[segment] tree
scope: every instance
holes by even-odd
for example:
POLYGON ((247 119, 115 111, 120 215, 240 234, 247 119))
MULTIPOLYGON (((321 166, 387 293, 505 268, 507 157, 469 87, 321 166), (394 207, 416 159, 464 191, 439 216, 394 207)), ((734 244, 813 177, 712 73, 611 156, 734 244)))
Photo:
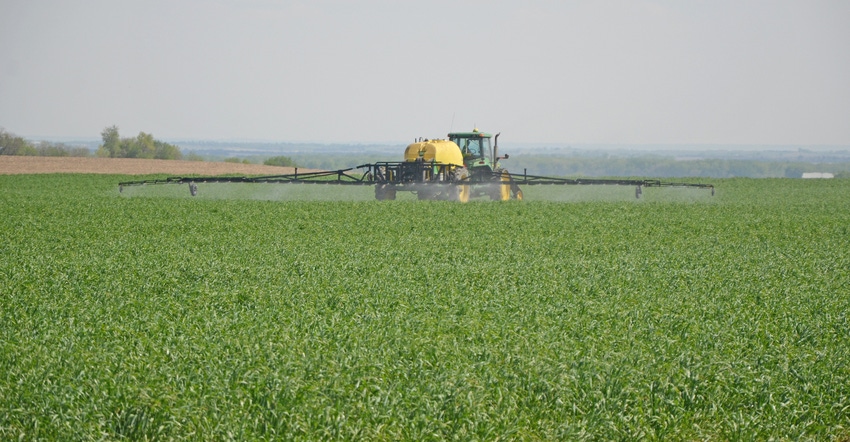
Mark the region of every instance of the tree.
POLYGON ((136 139, 130 141, 129 145, 130 147, 128 157, 135 158, 152 159, 155 157, 156 151, 155 141, 152 135, 142 132, 140 132, 136 139))
POLYGON ((0 129, 0 155, 37 155, 37 152, 35 148, 23 138, 10 133, 1 128, 0 129))
POLYGON ((124 158, 161 159, 181 159, 182 155, 178 147, 155 139, 152 134, 141 132, 134 138, 121 138, 118 131, 118 127, 114 125, 106 128, 101 132, 103 143, 98 149, 97 157, 124 158))
POLYGON ((98 148, 97 155, 99 157, 119 157, 120 155, 121 141, 119 133, 119 129, 115 124, 104 129, 101 133, 103 144, 98 148))
POLYGON ((61 143, 56 144, 44 141, 36 144, 37 155, 41 156, 60 157, 66 157, 71 155, 71 151, 68 147, 61 143))
POLYGON ((178 147, 174 145, 167 143, 159 141, 155 141, 155 158, 158 159, 177 160, 182 159, 182 155, 178 147))
POLYGON ((190 151, 186 157, 185 159, 191 161, 204 161, 205 159, 204 157, 197 153, 193 151, 190 151))

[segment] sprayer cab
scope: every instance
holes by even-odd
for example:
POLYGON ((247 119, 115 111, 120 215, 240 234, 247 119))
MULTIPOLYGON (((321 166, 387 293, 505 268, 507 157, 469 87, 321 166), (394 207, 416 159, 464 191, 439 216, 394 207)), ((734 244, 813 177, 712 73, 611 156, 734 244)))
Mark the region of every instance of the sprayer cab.
POLYGON ((466 132, 448 133, 448 139, 459 147, 463 156, 465 167, 474 173, 475 170, 485 169, 490 172, 500 169, 498 153, 498 138, 499 134, 493 135, 475 129, 471 132, 466 132), (491 146, 491 139, 494 140, 491 146))

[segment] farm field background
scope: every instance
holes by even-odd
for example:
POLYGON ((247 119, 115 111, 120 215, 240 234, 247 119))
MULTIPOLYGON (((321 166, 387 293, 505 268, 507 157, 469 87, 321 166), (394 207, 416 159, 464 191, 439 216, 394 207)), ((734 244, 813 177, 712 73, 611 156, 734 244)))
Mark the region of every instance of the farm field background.
POLYGON ((716 179, 717 197, 703 190, 646 189, 638 202, 632 188, 527 188, 524 202, 372 201, 371 189, 340 189, 329 186, 203 186, 195 199, 184 186, 143 187, 118 193, 117 182, 138 178, 118 175, 51 174, 0 176, 4 228, 0 233, 0 439, 278 439, 467 440, 472 439, 847 440, 850 429, 850 180, 716 179))

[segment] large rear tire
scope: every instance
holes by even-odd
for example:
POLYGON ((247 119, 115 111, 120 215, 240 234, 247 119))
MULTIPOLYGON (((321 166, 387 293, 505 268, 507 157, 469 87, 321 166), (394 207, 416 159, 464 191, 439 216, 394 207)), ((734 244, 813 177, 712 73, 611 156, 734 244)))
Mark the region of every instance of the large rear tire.
POLYGON ((490 193, 491 200, 496 201, 506 201, 510 199, 511 195, 511 178, 509 173, 505 170, 495 172, 499 175, 495 177, 493 186, 494 186, 490 193))
POLYGON ((513 195, 513 198, 519 201, 523 200, 523 193, 519 186, 511 179, 510 184, 510 188, 513 195))
POLYGON ((510 185, 511 179, 510 174, 506 171, 502 171, 501 178, 502 183, 499 188, 500 192, 500 200, 505 201, 509 200, 511 195, 510 189, 510 185))

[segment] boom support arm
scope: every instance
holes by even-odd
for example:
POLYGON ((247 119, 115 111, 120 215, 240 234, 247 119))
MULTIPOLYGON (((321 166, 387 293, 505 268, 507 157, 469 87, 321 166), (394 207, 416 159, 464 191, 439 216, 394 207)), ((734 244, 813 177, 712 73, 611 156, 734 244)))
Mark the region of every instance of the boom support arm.
POLYGON ((519 185, 630 185, 640 187, 672 187, 695 188, 710 189, 713 197, 715 192, 713 184, 695 183, 667 182, 656 180, 605 179, 583 178, 570 179, 529 175, 525 173, 521 176, 513 175, 512 178, 514 184, 519 185))
POLYGON ((299 173, 297 167, 294 174, 251 177, 245 176, 226 176, 184 177, 176 176, 160 179, 119 182, 119 192, 126 186, 131 186, 161 184, 183 184, 206 183, 289 183, 322 184, 370 185, 375 183, 365 174, 359 177, 348 174, 356 168, 341 169, 334 171, 327 171, 299 173))

